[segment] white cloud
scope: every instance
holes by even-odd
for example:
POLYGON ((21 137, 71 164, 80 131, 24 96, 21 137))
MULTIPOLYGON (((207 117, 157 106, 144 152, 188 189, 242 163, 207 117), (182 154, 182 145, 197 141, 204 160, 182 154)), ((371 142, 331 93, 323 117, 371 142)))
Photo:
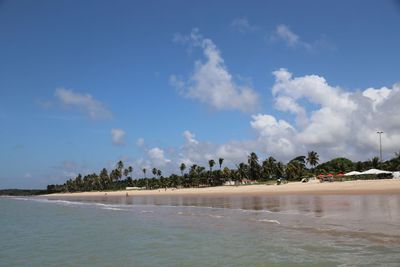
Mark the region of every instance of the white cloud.
POLYGON ((252 26, 246 17, 239 17, 241 18, 236 18, 232 21, 230 25, 232 28, 233 29, 241 33, 245 33, 250 32, 257 30, 257 26, 253 25, 252 26))
POLYGON ((370 99, 372 102, 373 109, 376 110, 376 106, 379 105, 387 99, 390 94, 391 91, 392 90, 385 87, 384 87, 380 89, 369 88, 364 91, 363 92, 363 96, 364 96, 370 99))
POLYGON ((151 149, 148 152, 149 160, 150 158, 153 167, 162 167, 171 162, 171 160, 166 158, 164 154, 164 150, 160 149, 162 148, 155 147, 151 149))
POLYGON ((183 133, 183 135, 187 144, 192 144, 197 145, 199 143, 195 138, 195 134, 194 134, 187 130, 186 129, 183 133))
POLYGON ((195 99, 212 107, 221 110, 239 110, 245 112, 254 111, 258 106, 259 98, 257 93, 249 86, 236 84, 232 76, 228 71, 220 52, 211 39, 203 38, 195 28, 189 36, 175 35, 174 41, 188 43, 194 47, 198 47, 202 49, 206 60, 205 62, 200 61, 196 61, 193 73, 187 81, 180 79, 175 75, 170 76, 170 84, 175 87, 185 96, 189 98, 195 99))
POLYGON ((138 138, 136 144, 138 145, 136 146, 143 147, 145 145, 145 141, 144 138, 138 138))
MULTIPOLYGON (((400 111, 396 106, 400 101, 400 89, 398 85, 388 88, 384 87, 379 89, 369 88, 361 92, 351 92, 329 85, 323 77, 315 75, 309 75, 293 78, 292 74, 284 69, 273 72, 276 80, 271 90, 275 99, 275 107, 282 111, 291 113, 307 123, 297 123, 296 127, 292 126, 294 133, 280 133, 273 136, 283 136, 292 143, 292 147, 296 146, 305 151, 312 148, 320 152, 326 159, 336 156, 347 156, 353 159, 360 159, 364 160, 377 154, 377 137, 376 133, 378 129, 384 131, 383 142, 384 149, 390 156, 399 149, 400 133, 400 111)), ((269 142, 268 146, 273 146, 274 142, 269 142)))
POLYGON ((112 143, 116 145, 124 145, 125 143, 124 136, 125 138, 126 132, 124 130, 116 128, 112 128, 114 129, 111 129, 112 143))
POLYGON ((89 94, 83 94, 75 92, 70 89, 60 88, 56 88, 55 95, 61 103, 72 108, 76 108, 83 112, 87 114, 90 119, 107 119, 112 117, 112 113, 105 107, 103 103, 95 99, 89 94))
POLYGON ((275 33, 271 36, 271 40, 279 40, 283 41, 286 45, 293 48, 294 47, 302 47, 308 50, 312 50, 312 49, 317 46, 326 47, 330 46, 328 42, 324 40, 319 40, 317 41, 313 44, 311 44, 302 40, 299 35, 292 31, 289 26, 282 24, 281 24, 276 27, 275 33))
POLYGON ((279 38, 283 40, 290 46, 294 46, 298 44, 300 39, 299 36, 292 31, 290 29, 288 26, 281 24, 282 25, 278 25, 276 29, 276 33, 279 38))

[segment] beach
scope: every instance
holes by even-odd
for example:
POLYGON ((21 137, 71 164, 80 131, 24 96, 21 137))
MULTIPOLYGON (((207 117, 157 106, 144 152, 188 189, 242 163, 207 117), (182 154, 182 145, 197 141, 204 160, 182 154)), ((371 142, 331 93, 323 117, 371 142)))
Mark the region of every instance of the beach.
POLYGON ((383 179, 381 180, 359 180, 340 182, 330 182, 320 183, 319 181, 313 180, 307 183, 295 182, 279 185, 267 185, 261 184, 251 185, 229 186, 210 187, 200 188, 190 188, 174 189, 172 188, 152 190, 134 190, 104 191, 80 192, 74 193, 60 193, 45 195, 45 197, 70 197, 101 196, 127 196, 146 196, 167 195, 171 196, 176 195, 259 195, 300 194, 310 194, 314 195, 321 194, 396 194, 400 193, 400 179, 383 179))

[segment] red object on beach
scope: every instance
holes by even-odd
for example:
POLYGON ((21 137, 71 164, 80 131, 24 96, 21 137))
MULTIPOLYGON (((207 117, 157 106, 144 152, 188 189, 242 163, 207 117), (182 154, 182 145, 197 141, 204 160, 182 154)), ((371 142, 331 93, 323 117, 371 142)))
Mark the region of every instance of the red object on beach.
POLYGON ((333 177, 334 175, 330 173, 326 176, 333 177))
POLYGON ((338 176, 344 176, 344 174, 343 173, 339 173, 339 174, 336 175, 338 176))
POLYGON ((321 178, 325 176, 324 174, 319 174, 320 179, 321 178))

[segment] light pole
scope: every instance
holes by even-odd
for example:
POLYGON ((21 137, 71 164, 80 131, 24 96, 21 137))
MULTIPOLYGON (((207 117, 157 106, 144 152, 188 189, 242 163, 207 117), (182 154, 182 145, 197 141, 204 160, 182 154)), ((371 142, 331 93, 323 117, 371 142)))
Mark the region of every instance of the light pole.
POLYGON ((381 136, 383 132, 384 131, 377 131, 377 133, 379 136, 380 151, 380 162, 382 162, 382 145, 381 136))

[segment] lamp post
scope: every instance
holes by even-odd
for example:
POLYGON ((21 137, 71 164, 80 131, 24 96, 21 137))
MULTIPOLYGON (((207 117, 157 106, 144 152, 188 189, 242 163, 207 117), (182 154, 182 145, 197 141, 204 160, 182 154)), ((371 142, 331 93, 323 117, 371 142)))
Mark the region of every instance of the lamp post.
POLYGON ((380 162, 382 162, 382 147, 381 136, 383 132, 384 131, 377 131, 377 133, 379 136, 380 151, 380 162))

